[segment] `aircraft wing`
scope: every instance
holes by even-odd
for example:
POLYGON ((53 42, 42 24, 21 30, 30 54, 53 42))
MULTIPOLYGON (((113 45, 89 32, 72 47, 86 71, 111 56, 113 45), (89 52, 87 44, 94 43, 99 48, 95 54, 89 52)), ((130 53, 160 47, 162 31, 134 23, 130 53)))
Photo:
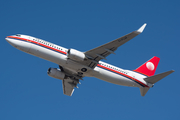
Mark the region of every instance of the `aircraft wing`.
POLYGON ((142 33, 146 25, 146 23, 139 28, 139 29, 124 36, 110 42, 100 46, 96 48, 90 50, 84 53, 86 54, 86 55, 91 61, 88 66, 92 68, 94 68, 98 62, 98 61, 102 59, 106 59, 106 57, 112 53, 114 54, 114 51, 118 49, 117 48, 127 42, 141 33, 142 33))
POLYGON ((63 84, 63 93, 66 95, 71 96, 72 95, 74 91, 74 87, 76 86, 71 79, 65 79, 61 82, 63 82, 62 86, 63 84))
POLYGON ((65 68, 60 67, 60 68, 64 73, 65 71, 65 75, 66 74, 64 79, 62 80, 63 92, 65 95, 72 96, 73 92, 74 92, 74 87, 78 88, 77 85, 78 84, 80 84, 79 79, 82 79, 82 76, 77 76, 79 75, 74 74, 65 68))
POLYGON ((77 85, 79 83, 79 79, 78 79, 71 77, 65 77, 67 78, 63 79, 62 84, 63 82, 62 86, 63 84, 63 92, 65 95, 72 96, 72 95, 74 91, 74 87, 78 88, 77 85))

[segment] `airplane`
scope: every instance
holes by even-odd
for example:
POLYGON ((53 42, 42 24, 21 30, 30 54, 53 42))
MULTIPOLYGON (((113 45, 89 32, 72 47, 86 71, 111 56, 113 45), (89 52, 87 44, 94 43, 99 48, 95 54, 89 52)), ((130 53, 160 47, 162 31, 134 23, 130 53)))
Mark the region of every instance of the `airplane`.
POLYGON ((26 35, 19 34, 15 35, 8 36, 4 39, 14 47, 22 51, 27 53, 49 61, 58 64, 60 68, 51 68, 51 67, 47 70, 47 74, 51 77, 62 80, 63 93, 68 96, 72 96, 73 92, 74 92, 74 88, 78 88, 77 84, 80 84, 80 80, 83 80, 84 77, 94 77, 102 80, 107 82, 123 86, 136 87, 140 89, 141 96, 145 96, 148 90, 154 86, 154 84, 163 78, 174 72, 174 70, 172 70, 162 73, 154 75, 159 62, 160 58, 155 56, 143 64, 135 70, 125 70, 120 68, 101 61, 99 60, 105 59, 106 61, 106 57, 111 54, 114 54, 118 47, 119 47, 130 40, 138 35, 143 32, 144 28, 147 26, 145 22, 139 29, 121 37, 110 42, 85 52, 82 52, 72 48, 68 49, 41 39, 26 35))

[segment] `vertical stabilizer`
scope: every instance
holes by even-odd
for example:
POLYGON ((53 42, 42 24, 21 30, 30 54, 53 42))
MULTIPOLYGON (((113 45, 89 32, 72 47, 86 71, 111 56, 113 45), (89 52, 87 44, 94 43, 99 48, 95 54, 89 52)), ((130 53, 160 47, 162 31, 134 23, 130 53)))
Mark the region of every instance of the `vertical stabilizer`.
POLYGON ((139 67, 135 70, 133 70, 139 73, 143 74, 147 76, 153 76, 154 75, 159 62, 160 58, 159 58, 155 56, 148 61, 139 67))

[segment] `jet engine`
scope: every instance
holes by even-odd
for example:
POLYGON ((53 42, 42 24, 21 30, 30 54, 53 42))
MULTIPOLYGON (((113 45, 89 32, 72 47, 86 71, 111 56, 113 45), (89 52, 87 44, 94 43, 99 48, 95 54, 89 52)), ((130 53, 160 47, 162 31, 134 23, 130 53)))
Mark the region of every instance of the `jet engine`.
POLYGON ((79 61, 84 61, 86 58, 85 54, 82 52, 78 51, 74 49, 69 49, 67 53, 67 57, 74 60, 79 61))
POLYGON ((60 70, 61 69, 53 68, 49 68, 47 72, 47 73, 49 76, 54 78, 63 80, 65 76, 65 73, 60 70))

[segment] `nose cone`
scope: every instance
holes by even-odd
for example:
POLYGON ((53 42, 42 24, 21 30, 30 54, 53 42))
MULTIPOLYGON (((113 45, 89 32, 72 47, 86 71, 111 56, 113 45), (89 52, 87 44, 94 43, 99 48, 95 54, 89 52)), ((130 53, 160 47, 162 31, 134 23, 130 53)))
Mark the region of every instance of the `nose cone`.
POLYGON ((25 52, 29 52, 28 51, 30 48, 31 44, 26 42, 27 41, 22 41, 19 39, 12 38, 14 37, 12 36, 8 37, 5 38, 5 39, 9 44, 18 49, 25 52))
POLYGON ((16 41, 10 38, 6 37, 5 40, 14 47, 16 47, 17 49, 16 41))

